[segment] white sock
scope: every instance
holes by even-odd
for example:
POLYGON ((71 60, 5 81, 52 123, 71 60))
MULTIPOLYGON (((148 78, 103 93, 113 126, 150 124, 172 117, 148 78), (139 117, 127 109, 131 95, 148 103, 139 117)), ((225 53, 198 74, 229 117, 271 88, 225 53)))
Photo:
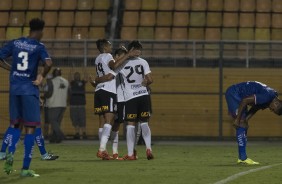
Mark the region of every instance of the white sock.
POLYGON ((143 122, 142 124, 141 122, 142 135, 146 145, 146 148, 151 150, 151 133, 149 125, 148 127, 148 122, 143 122))
POLYGON ((134 152, 135 140, 135 126, 131 125, 127 125, 127 138, 126 136, 127 141, 128 155, 128 156, 132 156, 134 152))
POLYGON ((118 133, 120 132, 116 131, 118 132, 112 131, 111 134, 112 146, 113 154, 118 154, 118 143, 119 137, 118 133))
POLYGON ((103 128, 99 128, 98 132, 99 140, 100 142, 101 140, 101 139, 103 128))
POLYGON ((141 126, 140 122, 138 122, 136 127, 137 129, 136 135, 136 139, 135 144, 137 145, 138 142, 141 135, 141 126))
POLYGON ((112 126, 109 124, 104 124, 103 130, 102 133, 100 142, 100 146, 99 150, 101 151, 105 151, 106 149, 106 145, 108 141, 111 131, 112 126))

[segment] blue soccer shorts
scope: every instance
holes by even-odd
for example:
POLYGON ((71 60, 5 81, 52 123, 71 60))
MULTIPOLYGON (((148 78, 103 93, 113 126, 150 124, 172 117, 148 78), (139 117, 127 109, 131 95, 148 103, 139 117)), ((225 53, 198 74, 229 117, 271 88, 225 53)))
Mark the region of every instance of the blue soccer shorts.
MULTIPOLYGON (((236 90, 235 86, 230 86, 226 91, 225 96, 228 107, 229 115, 230 115, 235 119, 237 117, 238 111, 239 106, 242 100, 242 99, 239 95, 237 90, 236 90)), ((241 119, 245 119, 246 117, 247 111, 247 107, 243 110, 242 114, 241 119)))
POLYGON ((41 122, 40 115, 40 103, 39 99, 40 98, 35 95, 10 95, 9 97, 9 101, 10 121, 11 125, 14 125, 19 123, 23 123, 24 126, 40 126, 41 122))

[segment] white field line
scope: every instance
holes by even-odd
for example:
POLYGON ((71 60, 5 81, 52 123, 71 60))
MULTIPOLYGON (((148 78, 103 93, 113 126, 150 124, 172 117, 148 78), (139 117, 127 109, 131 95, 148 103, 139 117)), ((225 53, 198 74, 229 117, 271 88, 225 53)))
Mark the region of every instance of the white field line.
POLYGON ((260 167, 255 169, 251 169, 247 171, 241 172, 230 176, 222 180, 216 182, 213 184, 225 184, 236 179, 240 177, 248 174, 251 173, 267 169, 277 166, 282 165, 282 163, 277 163, 279 164, 275 164, 267 166, 260 167))

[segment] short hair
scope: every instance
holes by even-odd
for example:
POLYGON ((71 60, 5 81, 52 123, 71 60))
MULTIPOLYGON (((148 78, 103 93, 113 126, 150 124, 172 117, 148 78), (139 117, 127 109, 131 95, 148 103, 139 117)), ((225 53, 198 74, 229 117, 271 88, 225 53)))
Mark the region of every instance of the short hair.
POLYGON ((54 78, 58 76, 61 76, 61 69, 59 68, 55 68, 52 73, 53 77, 54 78))
POLYGON ((103 52, 104 47, 107 43, 108 44, 109 41, 106 39, 98 39, 96 42, 97 49, 101 52, 103 52))
POLYGON ((45 24, 44 20, 42 20, 38 18, 35 18, 31 20, 30 21, 29 23, 30 31, 42 31, 44 28, 45 24))
POLYGON ((124 47, 120 47, 122 48, 117 48, 119 49, 115 50, 114 56, 118 55, 119 56, 122 54, 126 54, 128 52, 126 48, 124 47))
POLYGON ((130 42, 128 46, 128 50, 131 50, 132 48, 140 50, 142 49, 142 45, 140 41, 136 40, 135 40, 131 42, 130 42))

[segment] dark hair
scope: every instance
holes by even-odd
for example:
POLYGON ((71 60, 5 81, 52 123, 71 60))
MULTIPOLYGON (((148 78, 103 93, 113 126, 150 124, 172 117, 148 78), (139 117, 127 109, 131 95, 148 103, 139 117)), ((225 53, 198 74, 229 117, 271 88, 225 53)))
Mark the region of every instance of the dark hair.
POLYGON ((35 19, 30 20, 29 24, 30 28, 30 31, 42 31, 44 28, 45 24, 44 20, 42 20, 38 18, 33 18, 35 19))
POLYGON ((59 68, 55 68, 52 73, 53 77, 54 78, 58 76, 61 76, 61 69, 59 68))
POLYGON ((142 45, 140 41, 136 40, 135 40, 131 42, 130 42, 128 46, 128 50, 131 50, 132 48, 140 50, 142 49, 142 45))
POLYGON ((126 48, 122 47, 120 48, 119 48, 116 50, 115 51, 114 56, 118 55, 118 56, 122 54, 126 54, 127 52, 126 48))
POLYGON ((108 44, 109 41, 106 39, 98 39, 96 42, 97 49, 102 53, 105 45, 108 44))

